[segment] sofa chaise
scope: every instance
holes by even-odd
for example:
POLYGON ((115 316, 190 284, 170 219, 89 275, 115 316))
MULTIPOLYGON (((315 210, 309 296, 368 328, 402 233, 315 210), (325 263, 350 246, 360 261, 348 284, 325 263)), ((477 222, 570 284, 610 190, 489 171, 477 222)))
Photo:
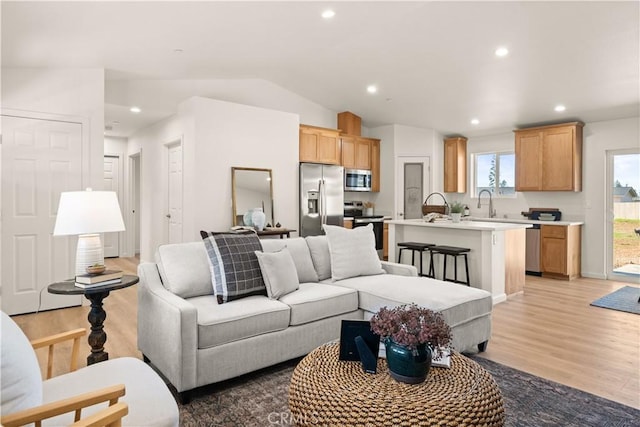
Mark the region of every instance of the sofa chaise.
POLYGON ((342 320, 369 319, 380 307, 414 303, 441 312, 452 329, 453 347, 460 352, 477 348, 483 351, 490 337, 492 301, 490 293, 480 289, 418 276, 415 266, 376 261, 384 274, 364 275, 336 280, 337 264, 354 265, 354 260, 339 256, 326 235, 301 238, 260 240, 264 253, 274 253, 285 248, 291 255, 299 281, 297 290, 272 300, 265 295, 254 295, 219 304, 214 295, 209 257, 203 241, 159 246, 156 255, 156 263, 144 262, 138 266, 138 346, 146 361, 152 363, 170 382, 183 399, 188 400, 187 392, 198 387, 228 379, 306 354, 320 345, 339 338, 342 320))

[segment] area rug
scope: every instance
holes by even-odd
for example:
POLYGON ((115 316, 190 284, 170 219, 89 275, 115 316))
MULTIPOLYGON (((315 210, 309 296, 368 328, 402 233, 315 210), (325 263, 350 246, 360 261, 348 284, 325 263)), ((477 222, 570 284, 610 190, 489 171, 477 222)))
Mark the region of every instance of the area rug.
POLYGON ((629 286, 625 286, 591 303, 592 306, 595 306, 610 309, 632 313, 636 314, 640 314, 640 304, 639 300, 640 296, 640 288, 629 286))
MULTIPOLYGON (((572 388, 537 377, 479 357, 472 357, 493 375, 503 394, 506 413, 506 426, 513 427, 555 426, 570 427, 625 427, 638 426, 640 421, 640 411, 630 407, 572 388)), ((299 359, 287 362, 227 381, 197 390, 190 403, 180 406, 181 426, 227 426, 231 427, 258 426, 290 426, 292 419, 287 405, 289 380, 299 359)))

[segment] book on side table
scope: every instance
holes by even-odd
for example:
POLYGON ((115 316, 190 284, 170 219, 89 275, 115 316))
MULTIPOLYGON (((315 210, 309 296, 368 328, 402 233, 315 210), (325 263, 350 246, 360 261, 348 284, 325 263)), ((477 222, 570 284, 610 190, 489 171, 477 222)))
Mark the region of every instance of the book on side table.
POLYGON ((99 286, 121 282, 123 276, 123 272, 116 270, 107 270, 101 274, 85 274, 76 276, 75 281, 76 286, 83 288, 97 286, 99 286))

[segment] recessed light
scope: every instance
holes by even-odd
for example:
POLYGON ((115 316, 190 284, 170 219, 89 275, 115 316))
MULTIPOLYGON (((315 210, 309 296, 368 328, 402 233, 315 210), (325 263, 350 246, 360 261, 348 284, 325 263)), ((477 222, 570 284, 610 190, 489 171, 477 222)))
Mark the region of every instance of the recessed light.
POLYGON ((500 47, 496 49, 495 54, 496 56, 500 57, 504 57, 508 55, 509 51, 506 47, 500 47))
POLYGON ((559 105, 555 106, 554 110, 557 112, 564 112, 566 109, 567 108, 563 105, 559 105))
POLYGON ((373 85, 369 85, 367 88, 367 92, 373 94, 377 92, 377 87, 373 85))
POLYGON ((335 12, 332 10, 328 9, 328 10, 323 11, 321 15, 323 18, 328 19, 332 18, 335 16, 335 12))
POLYGON ((135 113, 140 113, 141 111, 141 109, 140 108, 136 106, 133 106, 130 108, 130 112, 135 113))
POLYGON ((475 118, 471 120, 471 124, 474 125, 478 125, 480 123, 479 119, 475 118))
POLYGON ((180 48, 177 48, 173 50, 174 53, 179 54, 183 53, 184 51, 184 50, 180 48))

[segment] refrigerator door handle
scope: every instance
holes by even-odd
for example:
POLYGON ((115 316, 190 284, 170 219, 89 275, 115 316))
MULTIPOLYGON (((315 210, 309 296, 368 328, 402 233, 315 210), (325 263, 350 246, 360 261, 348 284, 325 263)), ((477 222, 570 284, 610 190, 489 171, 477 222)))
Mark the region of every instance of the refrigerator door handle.
POLYGON ((321 226, 325 224, 326 220, 325 216, 326 214, 325 209, 326 211, 325 202, 326 202, 325 195, 325 185, 324 187, 325 182, 322 178, 319 182, 319 201, 320 207, 319 211, 320 215, 321 226))

